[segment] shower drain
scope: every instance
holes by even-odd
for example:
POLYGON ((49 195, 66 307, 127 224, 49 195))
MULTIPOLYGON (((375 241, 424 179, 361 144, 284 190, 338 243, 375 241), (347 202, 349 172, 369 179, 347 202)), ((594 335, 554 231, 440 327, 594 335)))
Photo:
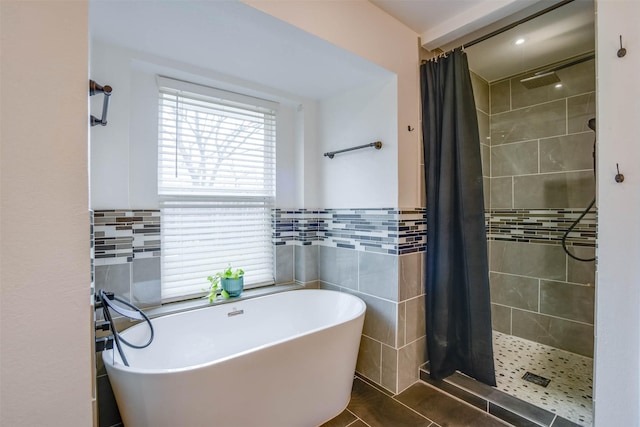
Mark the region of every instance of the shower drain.
POLYGON ((547 387, 551 380, 541 376, 535 374, 530 372, 526 372, 522 378, 523 379, 529 382, 546 387, 547 387))

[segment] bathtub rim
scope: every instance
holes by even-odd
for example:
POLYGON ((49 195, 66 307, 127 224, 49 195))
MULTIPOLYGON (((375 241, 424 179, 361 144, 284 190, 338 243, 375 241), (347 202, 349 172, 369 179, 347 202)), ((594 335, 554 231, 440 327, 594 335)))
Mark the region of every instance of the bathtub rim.
MULTIPOLYGON (((242 300, 235 300, 230 302, 241 302, 249 299, 253 300, 272 297, 278 294, 291 292, 306 291, 329 293, 333 293, 346 296, 349 298, 354 298, 360 307, 356 314, 339 322, 311 329, 302 333, 290 336, 277 340, 220 358, 207 362, 176 368, 142 368, 128 367, 121 363, 113 364, 113 357, 106 358, 108 354, 113 354, 117 351, 115 347, 110 350, 103 351, 101 356, 108 374, 109 369, 114 369, 123 373, 131 374, 158 375, 174 374, 198 370, 226 362, 230 360, 257 352, 289 341, 316 333, 354 321, 364 316, 367 308, 366 303, 356 295, 349 293, 335 290, 323 289, 300 289, 272 293, 242 300)), ((200 310, 217 308, 222 309, 220 304, 209 305, 173 313, 157 317, 171 317, 181 315, 185 315, 193 311, 200 310)), ((124 334, 128 329, 136 327, 146 327, 145 323, 139 323, 119 332, 124 334)), ((124 345, 125 356, 127 351, 136 350, 124 345)))

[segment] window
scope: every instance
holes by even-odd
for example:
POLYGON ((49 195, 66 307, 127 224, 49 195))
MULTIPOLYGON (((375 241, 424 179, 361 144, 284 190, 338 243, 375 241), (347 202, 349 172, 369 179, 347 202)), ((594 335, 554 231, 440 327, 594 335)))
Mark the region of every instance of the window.
POLYGON ((162 300, 166 302, 198 296, 208 285, 206 277, 231 265, 245 270, 245 288, 273 282, 273 260, 271 212, 275 201, 275 152, 276 104, 262 100, 180 81, 159 77, 159 114, 158 191, 162 216, 162 300))

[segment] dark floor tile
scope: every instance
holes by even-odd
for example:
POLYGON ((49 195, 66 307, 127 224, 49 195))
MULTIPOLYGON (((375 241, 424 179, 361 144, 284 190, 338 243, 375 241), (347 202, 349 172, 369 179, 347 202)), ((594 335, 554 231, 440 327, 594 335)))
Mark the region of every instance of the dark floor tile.
POLYGON ((356 417, 352 413, 345 409, 341 414, 321 425, 320 427, 345 427, 349 425, 355 421, 356 417))
POLYGON ((559 416, 557 416, 553 423, 550 425, 553 427, 580 427, 580 425, 566 419, 559 416))
POLYGON ((490 402, 489 408, 489 412, 493 415, 499 418, 508 422, 513 425, 520 427, 533 427, 548 426, 548 424, 539 424, 525 418, 515 413, 494 404, 490 402))
POLYGON ((99 427, 111 427, 121 423, 122 421, 108 377, 106 375, 97 378, 97 394, 99 427))
POLYGON ((369 427, 365 423, 358 419, 357 421, 349 425, 348 427, 369 427))
MULTIPOLYGON (((513 413, 526 419, 535 421, 537 425, 549 426, 556 415, 531 403, 530 403, 510 395, 495 388, 482 383, 462 374, 455 373, 449 377, 444 381, 447 383, 478 396, 507 410, 506 414, 513 413)), ((425 370, 421 372, 421 379, 428 375, 425 370)), ((493 414, 496 415, 497 410, 494 410, 493 414)), ((455 394, 458 397, 465 399, 455 394)))
POLYGON ((370 427, 387 427, 391 426, 396 427, 427 427, 431 425, 431 421, 417 414, 390 397, 381 392, 358 378, 356 378, 353 385, 352 396, 348 408, 353 413, 370 427))
POLYGON ((423 383, 417 383, 397 396, 396 399, 443 427, 462 427, 466 426, 481 427, 504 427, 506 424, 488 415, 487 413, 463 403, 434 388, 423 383))

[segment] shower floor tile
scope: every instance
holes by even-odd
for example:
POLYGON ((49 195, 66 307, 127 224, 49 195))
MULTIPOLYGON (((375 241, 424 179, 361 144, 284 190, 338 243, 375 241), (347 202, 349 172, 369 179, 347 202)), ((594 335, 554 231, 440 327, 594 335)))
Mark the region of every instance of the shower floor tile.
POLYGON ((583 426, 592 426, 592 387, 593 359, 513 336, 494 331, 494 354, 497 386, 499 390, 526 401, 583 426), (551 380, 548 386, 544 387, 522 379, 527 371, 551 380))

